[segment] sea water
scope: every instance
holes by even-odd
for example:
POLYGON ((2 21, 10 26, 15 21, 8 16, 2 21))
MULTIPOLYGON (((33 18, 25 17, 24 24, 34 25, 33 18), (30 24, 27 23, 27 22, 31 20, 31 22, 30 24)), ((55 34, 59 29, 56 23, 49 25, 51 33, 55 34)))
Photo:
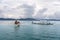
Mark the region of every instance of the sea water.
MULTIPOLYGON (((0 40, 60 40, 60 21, 55 21, 53 22, 54 24, 53 25, 38 25, 38 24, 32 24, 31 21, 19 21, 21 22, 19 27, 14 24, 14 21, 0 21, 0 40)), ((52 22, 52 21, 51 22, 52 22)))

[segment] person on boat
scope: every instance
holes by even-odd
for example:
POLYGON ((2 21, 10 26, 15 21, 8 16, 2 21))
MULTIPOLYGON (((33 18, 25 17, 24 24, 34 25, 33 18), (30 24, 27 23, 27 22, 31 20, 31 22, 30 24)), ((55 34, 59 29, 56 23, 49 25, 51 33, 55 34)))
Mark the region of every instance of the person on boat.
POLYGON ((20 22, 16 20, 15 23, 16 24, 20 24, 20 22))

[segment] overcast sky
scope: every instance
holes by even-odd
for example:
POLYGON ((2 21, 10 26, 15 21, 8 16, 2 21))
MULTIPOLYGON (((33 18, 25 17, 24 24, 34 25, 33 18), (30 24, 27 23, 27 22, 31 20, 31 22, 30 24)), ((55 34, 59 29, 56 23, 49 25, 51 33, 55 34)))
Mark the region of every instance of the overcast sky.
POLYGON ((59 19, 60 19, 60 0, 0 0, 0 18, 51 18, 56 19, 54 18, 59 19))

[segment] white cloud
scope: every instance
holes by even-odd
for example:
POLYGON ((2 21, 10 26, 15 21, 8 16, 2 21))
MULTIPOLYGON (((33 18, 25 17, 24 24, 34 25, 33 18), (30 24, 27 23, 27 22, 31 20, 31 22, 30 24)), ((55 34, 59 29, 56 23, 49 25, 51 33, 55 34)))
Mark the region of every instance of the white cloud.
POLYGON ((60 1, 58 0, 1 0, 0 5, 0 17, 3 17, 8 18, 6 17, 11 18, 29 18, 27 17, 32 18, 30 17, 37 18, 47 18, 45 17, 50 18, 57 18, 57 15, 59 19, 60 17, 59 15, 60 13, 58 13, 60 10, 60 1), (47 10, 46 11, 42 10, 46 8, 47 10), (23 6, 23 8, 20 7, 23 6), (1 13, 1 11, 2 11, 2 12, 1 13), (40 12, 39 13, 39 11, 40 11, 40 12), (42 12, 44 13, 41 13, 42 12), (56 14, 56 12, 57 12, 57 13, 56 14), (2 15, 4 16, 1 16, 2 15))
POLYGON ((32 14, 31 14, 33 11, 33 5, 32 7, 33 3, 32 0, 28 1, 29 0, 24 1, 26 0, 17 0, 19 1, 15 0, 4 0, 0 3, 1 7, 0 5, 0 10, 3 10, 3 13, 0 15, 4 15, 1 17, 8 18, 15 18, 13 17, 18 18, 24 18, 31 17, 32 14), (22 4, 26 4, 26 7, 22 8, 19 6, 25 6, 22 4), (27 7, 28 7, 28 8, 27 9, 27 7), (29 13, 29 11, 30 11, 30 12, 29 13))
MULTIPOLYGON (((40 8, 43 8, 41 9, 45 8, 49 9, 48 10, 42 14, 41 13, 40 12, 40 16, 36 11, 35 16, 35 17, 40 18, 41 16, 41 14, 43 18, 56 18, 56 16, 59 15, 57 12, 55 16, 55 12, 56 12, 60 11, 60 1, 56 0, 40 0, 36 3, 39 4, 40 8), (36 15, 37 14, 39 15, 36 15)), ((39 10, 39 9, 38 8, 38 10, 39 10)), ((60 16, 58 16, 58 17, 59 17, 60 16)))

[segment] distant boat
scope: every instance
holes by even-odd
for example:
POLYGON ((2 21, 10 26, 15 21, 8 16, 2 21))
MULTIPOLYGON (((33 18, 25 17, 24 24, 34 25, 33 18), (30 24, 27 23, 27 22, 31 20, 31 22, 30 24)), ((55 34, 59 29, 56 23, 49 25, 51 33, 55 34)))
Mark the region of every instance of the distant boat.
POLYGON ((48 21, 44 21, 46 20, 42 21, 34 21, 36 22, 32 21, 32 24, 36 24, 43 25, 52 25, 54 24, 48 21))
POLYGON ((21 25, 20 24, 20 23, 17 19, 14 24, 17 26, 21 25))

